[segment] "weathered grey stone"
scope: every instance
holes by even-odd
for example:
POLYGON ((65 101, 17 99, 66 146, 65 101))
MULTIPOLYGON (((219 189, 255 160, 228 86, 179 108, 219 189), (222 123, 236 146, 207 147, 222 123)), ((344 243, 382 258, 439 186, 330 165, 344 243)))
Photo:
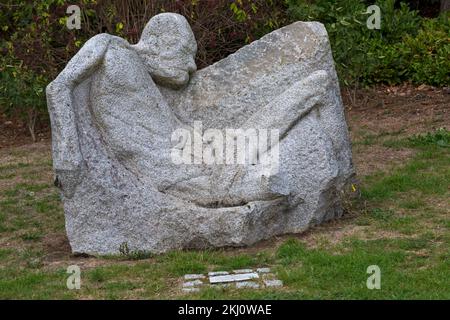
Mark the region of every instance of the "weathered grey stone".
POLYGON ((241 274, 233 274, 229 275, 213 276, 208 279, 211 284, 216 283, 236 282, 254 279, 258 279, 259 277, 257 273, 245 273, 241 274))
POLYGON ((192 293, 199 292, 200 290, 200 288, 182 288, 182 291, 186 293, 192 293))
POLYGON ((281 280, 275 279, 273 280, 265 280, 263 281, 266 287, 281 287, 283 284, 281 280))
POLYGON ((47 98, 52 127, 53 159, 57 185, 61 188, 66 220, 66 231, 73 251, 94 254, 115 254, 125 243, 130 250, 142 250, 158 253, 174 249, 249 245, 282 233, 300 232, 315 224, 342 215, 340 196, 353 173, 350 146, 336 74, 326 31, 322 24, 313 22, 298 22, 272 32, 217 63, 194 73, 195 39, 185 19, 179 15, 167 13, 153 17, 146 27, 138 44, 132 45, 120 38, 102 33, 89 40, 47 88, 47 98), (171 134, 181 127, 194 134, 193 121, 202 121, 203 129, 248 128, 278 129, 280 133, 278 170, 264 177, 264 165, 237 165, 175 164, 170 157, 174 147, 171 134))
POLYGON ((248 281, 245 281, 241 282, 237 282, 236 284, 236 288, 240 289, 242 288, 246 288, 257 289, 261 286, 259 284, 254 282, 248 281))
POLYGON ((250 273, 254 271, 251 269, 239 269, 237 270, 233 270, 233 273, 239 274, 240 273, 250 273))
POLYGON ((195 281, 191 281, 183 283, 183 287, 193 287, 202 285, 204 283, 200 280, 193 280, 195 281))
POLYGON ((184 277, 185 280, 189 280, 204 279, 205 277, 205 275, 201 274, 188 274, 184 275, 184 277))
POLYGON ((217 271, 213 272, 209 272, 208 275, 209 276, 215 276, 224 275, 228 275, 229 273, 230 272, 222 271, 217 271))
POLYGON ((269 268, 265 267, 263 268, 258 268, 255 270, 259 273, 268 273, 272 270, 269 268))

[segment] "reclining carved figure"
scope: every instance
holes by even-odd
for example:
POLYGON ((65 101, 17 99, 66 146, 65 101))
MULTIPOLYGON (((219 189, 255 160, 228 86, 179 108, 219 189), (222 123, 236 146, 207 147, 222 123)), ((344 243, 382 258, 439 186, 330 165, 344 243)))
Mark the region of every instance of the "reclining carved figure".
MULTIPOLYGON (((123 242, 133 249, 156 252, 185 247, 244 245, 281 233, 302 231, 309 225, 341 214, 339 195, 352 173, 348 138, 332 62, 314 70, 302 67, 298 60, 288 56, 285 63, 264 61, 266 52, 257 47, 258 41, 216 64, 196 73, 195 56, 197 44, 185 17, 170 12, 154 16, 146 26, 138 43, 134 46, 121 38, 105 34, 96 35, 84 45, 47 89, 48 106, 52 124, 54 169, 57 183, 61 187, 66 216, 66 227, 73 251, 92 253, 116 253, 123 242), (181 128, 197 134, 192 124, 196 119, 204 122, 206 128, 276 129, 279 133, 279 168, 274 174, 264 175, 264 164, 238 165, 175 164, 171 158, 173 132, 181 128), (247 64, 239 71, 241 61, 234 63, 240 52, 247 64), (269 66, 264 68, 253 65, 258 61, 269 66), (273 88, 264 89, 270 81, 273 88)), ((258 42, 267 41, 275 32, 258 42)))

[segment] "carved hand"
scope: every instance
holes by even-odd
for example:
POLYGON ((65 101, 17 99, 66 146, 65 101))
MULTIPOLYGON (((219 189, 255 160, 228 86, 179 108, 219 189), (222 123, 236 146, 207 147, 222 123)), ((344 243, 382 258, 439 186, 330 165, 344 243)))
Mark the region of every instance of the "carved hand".
POLYGON ((73 197, 76 187, 81 183, 82 179, 82 167, 72 170, 67 170, 55 169, 55 178, 54 182, 55 186, 62 190, 63 196, 69 199, 73 197))

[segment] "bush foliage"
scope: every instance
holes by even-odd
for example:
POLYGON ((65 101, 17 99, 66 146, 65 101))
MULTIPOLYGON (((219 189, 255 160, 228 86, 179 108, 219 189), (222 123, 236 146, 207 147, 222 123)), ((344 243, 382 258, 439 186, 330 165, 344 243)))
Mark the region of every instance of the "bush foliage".
POLYGON ((396 9, 394 0, 380 0, 373 2, 381 8, 381 30, 369 30, 365 24, 368 17, 366 2, 361 0, 317 0, 312 2, 304 0, 288 0, 289 13, 295 20, 314 21, 320 21, 325 24, 329 35, 337 68, 341 81, 348 85, 371 85, 379 83, 396 84, 408 81, 418 84, 428 84, 438 86, 444 86, 450 83, 450 27, 448 13, 434 19, 425 19, 420 17, 416 11, 412 11, 405 3, 400 3, 400 8, 396 9))

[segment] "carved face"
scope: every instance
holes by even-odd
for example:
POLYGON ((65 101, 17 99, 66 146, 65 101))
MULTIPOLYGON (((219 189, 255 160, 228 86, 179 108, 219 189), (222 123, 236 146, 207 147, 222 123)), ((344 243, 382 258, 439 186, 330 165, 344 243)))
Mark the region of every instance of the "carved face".
POLYGON ((195 62, 196 48, 188 44, 184 38, 184 41, 180 41, 172 46, 167 45, 167 47, 162 49, 156 56, 153 56, 153 61, 148 61, 151 65, 150 73, 155 82, 161 85, 168 86, 174 88, 179 88, 186 85, 189 81, 190 75, 197 70, 195 62))
POLYGON ((191 29, 185 18, 179 15, 170 13, 158 15, 152 18, 144 29, 140 42, 136 46, 137 51, 155 82, 161 85, 171 87, 177 89, 185 85, 189 82, 190 74, 196 70, 195 57, 197 49, 196 41, 191 29))

